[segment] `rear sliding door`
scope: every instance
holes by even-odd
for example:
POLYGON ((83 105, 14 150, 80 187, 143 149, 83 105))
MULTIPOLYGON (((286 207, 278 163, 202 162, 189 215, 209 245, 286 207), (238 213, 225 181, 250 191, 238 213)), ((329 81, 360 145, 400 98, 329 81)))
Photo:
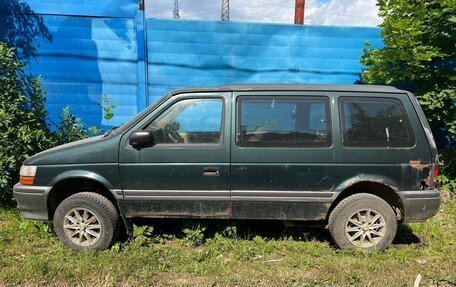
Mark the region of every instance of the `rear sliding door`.
POLYGON ((232 127, 231 158, 231 191, 233 218, 284 219, 295 219, 318 220, 324 219, 333 195, 332 164, 334 157, 331 106, 335 104, 326 95, 314 93, 270 92, 252 93, 234 93, 232 115, 235 119, 235 123, 232 127))

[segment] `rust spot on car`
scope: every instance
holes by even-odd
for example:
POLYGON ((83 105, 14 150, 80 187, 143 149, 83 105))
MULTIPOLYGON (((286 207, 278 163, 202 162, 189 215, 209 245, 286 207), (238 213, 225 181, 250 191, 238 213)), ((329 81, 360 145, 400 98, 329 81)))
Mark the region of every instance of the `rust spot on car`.
POLYGON ((431 168, 427 177, 422 181, 424 184, 424 189, 428 189, 434 186, 436 186, 437 181, 437 177, 435 177, 433 173, 433 169, 431 168))
POLYGON ((362 176, 358 176, 354 178, 349 180, 346 184, 347 187, 353 186, 353 185, 364 182, 381 183, 382 183, 383 185, 384 181, 383 179, 371 178, 366 177, 362 176))
POLYGON ((398 192, 399 192, 399 188, 395 186, 389 185, 386 186, 390 187, 393 191, 398 192))
POLYGON ((398 190, 400 189, 396 186, 389 184, 385 183, 385 180, 381 178, 367 177, 363 177, 357 176, 359 177, 354 178, 347 182, 346 186, 347 188, 359 183, 376 183, 384 185, 390 188, 396 192, 400 191, 398 190))
POLYGON ((415 169, 421 171, 425 168, 429 167, 429 164, 420 164, 422 163, 418 160, 410 160, 409 165, 412 169, 415 169))
POLYGON ((399 190, 397 186, 396 188, 396 186, 385 183, 384 179, 370 178, 369 179, 365 179, 366 182, 379 183, 384 185, 390 188, 396 192, 400 191, 399 190))
POLYGON ((207 213, 199 212, 185 211, 186 210, 180 211, 161 211, 149 212, 151 211, 143 212, 134 212, 134 217, 157 218, 184 218, 182 217, 191 218, 199 218, 203 219, 210 218, 227 218, 231 217, 232 213, 231 208, 227 208, 227 209, 222 211, 212 212, 208 211, 207 213))
POLYGON ((366 181, 376 183, 380 183, 384 184, 384 179, 377 179, 373 178, 369 178, 367 179, 366 180, 366 181))
POLYGON ((177 211, 165 211, 157 212, 156 215, 166 217, 193 217, 205 219, 203 218, 224 217, 230 217, 231 215, 231 208, 227 208, 226 210, 214 212, 214 211, 203 212, 177 211))
POLYGON ((425 181, 424 179, 425 187, 423 188, 427 189, 431 186, 432 182, 431 181, 431 175, 428 175, 425 179, 425 181))

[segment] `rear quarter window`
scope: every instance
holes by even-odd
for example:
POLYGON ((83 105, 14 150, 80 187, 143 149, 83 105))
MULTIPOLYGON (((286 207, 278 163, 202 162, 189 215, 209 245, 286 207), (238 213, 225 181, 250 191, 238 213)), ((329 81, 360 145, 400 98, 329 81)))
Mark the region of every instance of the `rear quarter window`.
POLYGON ((342 138, 344 146, 353 147, 411 147, 415 145, 415 138, 409 117, 401 101, 397 99, 389 98, 373 98, 351 97, 342 97, 339 101, 341 120, 342 138))

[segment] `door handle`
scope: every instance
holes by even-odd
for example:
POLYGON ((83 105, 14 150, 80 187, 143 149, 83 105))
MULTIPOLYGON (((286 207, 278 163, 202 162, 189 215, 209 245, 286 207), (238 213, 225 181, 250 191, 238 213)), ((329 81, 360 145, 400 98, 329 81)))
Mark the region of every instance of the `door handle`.
POLYGON ((203 175, 206 176, 219 176, 220 174, 220 169, 216 167, 203 167, 203 175))

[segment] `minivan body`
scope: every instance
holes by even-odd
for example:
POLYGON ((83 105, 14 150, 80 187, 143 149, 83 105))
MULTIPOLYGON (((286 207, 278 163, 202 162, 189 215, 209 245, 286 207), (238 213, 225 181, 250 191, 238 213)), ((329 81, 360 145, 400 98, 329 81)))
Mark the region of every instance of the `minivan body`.
POLYGON ((337 246, 370 249, 385 249, 395 237, 397 222, 423 221, 435 215, 440 205, 440 196, 435 186, 438 169, 438 154, 429 125, 415 97, 409 92, 386 86, 344 85, 230 85, 208 88, 192 88, 173 91, 120 127, 106 134, 52 148, 28 158, 22 167, 20 183, 14 185, 14 195, 24 218, 54 221, 56 233, 64 243, 74 249, 103 249, 112 244, 122 224, 128 225, 131 218, 188 218, 251 219, 322 222, 329 230, 337 246))

